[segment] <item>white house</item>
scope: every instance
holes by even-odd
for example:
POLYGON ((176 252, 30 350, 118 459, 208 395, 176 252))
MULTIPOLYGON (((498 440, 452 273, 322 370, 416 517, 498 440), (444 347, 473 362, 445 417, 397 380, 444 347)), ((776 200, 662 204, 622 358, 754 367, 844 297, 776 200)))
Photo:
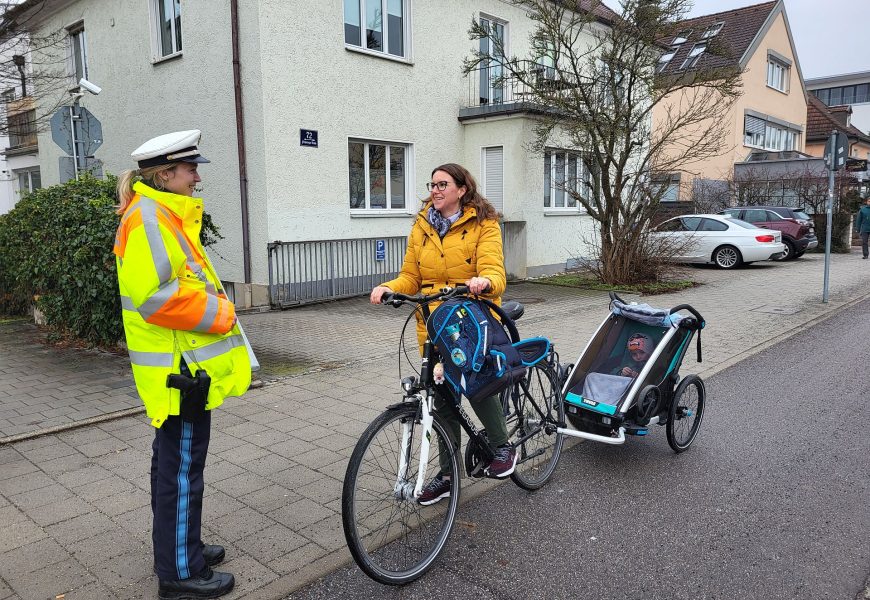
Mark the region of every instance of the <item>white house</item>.
MULTIPOLYGON (((390 264, 400 264, 404 243, 433 167, 446 162, 460 162, 476 175, 485 194, 503 213, 508 272, 520 278, 564 269, 566 261, 584 253, 584 241, 592 232, 592 220, 569 202, 557 182, 584 173, 576 151, 553 147, 543 155, 530 152, 536 117, 524 108, 508 84, 492 86, 493 68, 463 75, 462 64, 478 43, 467 36, 473 19, 484 20, 505 38, 510 54, 526 55, 533 24, 523 11, 502 0, 343 0, 226 1, 200 0, 113 2, 106 0, 28 0, 14 10, 21 14, 40 8, 32 19, 40 31, 67 30, 70 39, 67 57, 71 88, 81 76, 103 88, 99 96, 85 95, 80 103, 102 122, 103 144, 94 155, 111 174, 134 166, 129 153, 145 139, 166 131, 195 128, 204 131, 200 147, 212 163, 201 168, 206 205, 224 236, 213 253, 218 271, 230 281, 255 285, 235 287, 237 303, 260 303, 266 284, 314 285, 318 279, 336 279, 326 296, 356 281, 359 288, 381 281, 390 264), (337 243, 268 248, 274 242, 348 241, 337 243)), ((43 186, 58 183, 61 149, 43 132, 38 139, 43 186)))
POLYGON ((0 135, 0 215, 9 212, 23 195, 41 187, 34 101, 32 94, 32 72, 27 44, 22 38, 0 39, 0 109, 4 123, 0 135))

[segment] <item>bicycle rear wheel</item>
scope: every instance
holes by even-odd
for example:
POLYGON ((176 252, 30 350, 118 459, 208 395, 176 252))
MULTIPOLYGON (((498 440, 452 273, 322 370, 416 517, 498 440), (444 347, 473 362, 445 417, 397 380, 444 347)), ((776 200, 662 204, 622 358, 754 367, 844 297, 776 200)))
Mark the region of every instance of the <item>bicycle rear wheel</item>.
POLYGON ((565 421, 564 409, 558 378, 551 368, 545 364, 539 363, 528 368, 526 376, 520 381, 514 384, 508 391, 511 396, 508 401, 515 404, 506 418, 510 441, 516 446, 518 454, 517 465, 511 477, 516 484, 527 490, 536 490, 543 486, 552 475, 559 461, 565 436, 556 432, 556 425, 565 421))
POLYGON ((410 403, 389 409, 372 422, 361 437, 351 457, 344 480, 342 499, 342 519, 347 544, 358 566, 371 578, 381 583, 393 585, 408 583, 422 576, 432 565, 446 543, 452 528, 459 501, 460 481, 460 467, 454 444, 439 417, 435 415, 426 476, 428 481, 439 472, 440 440, 446 440, 452 472, 450 496, 430 506, 421 506, 413 496, 413 488, 418 474, 420 441, 424 431, 418 418, 419 405, 410 403), (407 467, 402 474, 397 474, 404 454, 407 467))

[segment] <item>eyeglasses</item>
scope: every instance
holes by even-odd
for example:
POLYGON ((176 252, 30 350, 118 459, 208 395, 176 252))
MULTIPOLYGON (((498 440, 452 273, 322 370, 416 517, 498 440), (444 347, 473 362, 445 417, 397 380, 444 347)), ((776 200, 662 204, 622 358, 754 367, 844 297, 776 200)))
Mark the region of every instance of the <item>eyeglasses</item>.
POLYGON ((431 192, 436 188, 440 191, 444 191, 449 185, 449 181, 442 181, 438 182, 430 182, 426 184, 426 189, 431 192))

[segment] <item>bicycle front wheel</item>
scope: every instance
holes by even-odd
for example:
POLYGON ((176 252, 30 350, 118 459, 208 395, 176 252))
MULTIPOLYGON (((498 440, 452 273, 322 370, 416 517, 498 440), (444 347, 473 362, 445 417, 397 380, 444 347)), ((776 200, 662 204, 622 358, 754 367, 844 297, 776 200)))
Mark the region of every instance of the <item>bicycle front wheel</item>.
POLYGON ((460 483, 460 468, 454 444, 439 417, 435 415, 426 472, 427 481, 439 473, 440 453, 445 449, 449 451, 446 458, 453 474, 449 496, 434 504, 421 506, 413 496, 420 460, 420 444, 423 434, 418 405, 410 403, 389 409, 370 424, 355 447, 345 475, 342 498, 342 515, 344 532, 349 549, 359 567, 371 578, 381 583, 393 585, 405 584, 422 576, 431 566, 445 545, 451 531, 459 501, 460 483))
POLYGON ((510 441, 515 445, 518 453, 517 465, 511 477, 516 484, 527 490, 536 490, 543 486, 552 475, 559 461, 565 436, 556 432, 556 425, 564 423, 565 417, 560 387, 555 373, 546 365, 540 363, 527 369, 527 375, 508 390, 514 410, 506 417, 510 441))

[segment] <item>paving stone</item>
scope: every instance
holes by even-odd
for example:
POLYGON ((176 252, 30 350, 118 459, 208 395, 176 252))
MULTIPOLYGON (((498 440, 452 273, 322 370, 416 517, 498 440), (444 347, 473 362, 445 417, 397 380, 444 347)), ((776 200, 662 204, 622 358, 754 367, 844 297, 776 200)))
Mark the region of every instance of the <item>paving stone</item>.
POLYGON ((108 516, 96 511, 92 511, 45 527, 45 531, 54 539, 64 546, 68 546, 114 528, 115 524, 108 516))
POLYGON ((53 479, 41 471, 38 471, 22 475, 13 479, 0 482, 0 493, 7 497, 11 497, 20 494, 34 490, 47 487, 55 483, 53 479))
POLYGON ((40 570, 48 566, 69 559, 69 552, 55 540, 47 537, 18 546, 14 549, 0 554, 0 562, 4 569, 4 578, 9 578, 15 573, 25 574, 40 570))
POLYGON ((78 498, 73 497, 69 497, 61 500, 59 499, 36 508, 26 510, 27 515, 35 522, 39 525, 43 527, 56 523, 81 515, 86 514, 94 510, 93 506, 78 498))
POLYGON ((263 564, 267 565, 272 561, 295 549, 307 544, 309 540, 280 523, 275 523, 262 530, 238 540, 236 544, 245 549, 245 552, 263 564))
POLYGON ((216 518, 211 515, 203 514, 203 521, 218 532, 226 539, 233 542, 274 525, 276 520, 248 507, 244 506, 231 513, 216 518))
POLYGON ((272 482, 268 479, 249 472, 244 472, 237 475, 223 479, 212 484, 212 487, 234 497, 238 497, 258 490, 267 487, 272 482))
POLYGON ((238 496, 239 500, 256 510, 267 513, 283 506, 291 504, 299 500, 301 496, 295 492, 287 488, 274 484, 245 495, 238 496))
POLYGON ((309 525, 313 524, 327 518, 338 518, 338 515, 322 506, 321 502, 315 502, 306 498, 304 498, 294 503, 284 506, 269 513, 270 517, 292 529, 298 531, 309 525))
POLYGON ((76 588, 81 588, 94 582, 94 577, 83 568, 81 564, 71 559, 56 561, 50 565, 51 577, 46 577, 45 572, 35 571, 25 573, 17 571, 10 573, 8 582, 17 590, 23 590, 20 596, 23 600, 43 600, 56 598, 63 595, 65 600, 67 592, 76 588))

